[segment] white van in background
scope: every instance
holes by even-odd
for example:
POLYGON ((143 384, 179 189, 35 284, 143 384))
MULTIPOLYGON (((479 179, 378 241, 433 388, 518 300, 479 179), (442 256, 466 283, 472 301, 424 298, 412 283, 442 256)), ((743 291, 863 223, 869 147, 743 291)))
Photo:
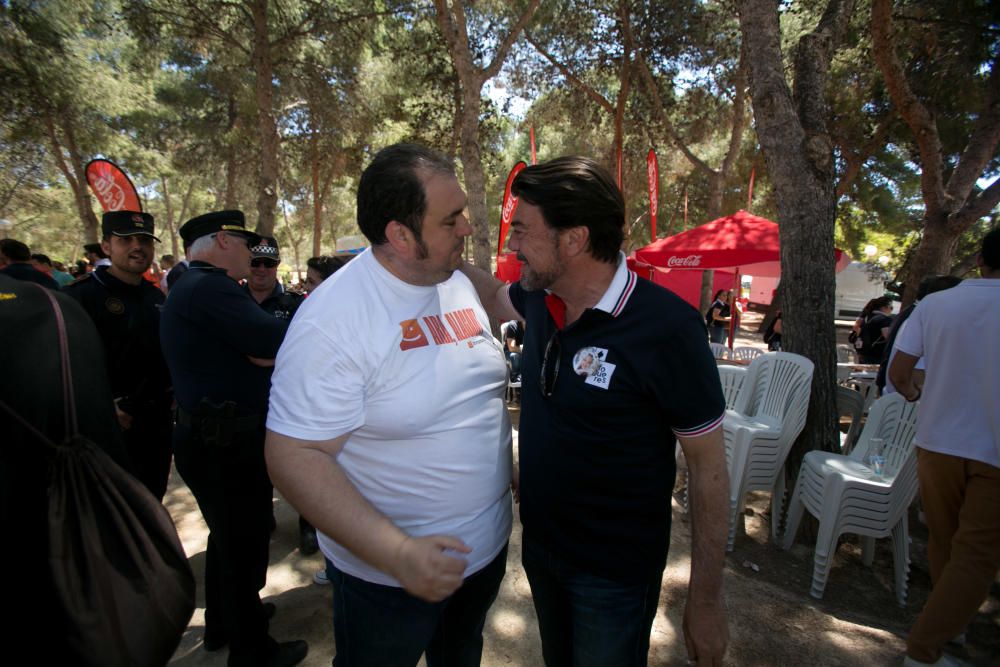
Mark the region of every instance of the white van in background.
MULTIPOLYGON (((869 300, 885 295, 885 285, 889 277, 883 269, 870 264, 853 261, 845 269, 836 275, 835 320, 855 320, 869 300)), ((748 300, 751 307, 766 308, 772 301, 780 278, 770 277, 752 277, 748 300)))

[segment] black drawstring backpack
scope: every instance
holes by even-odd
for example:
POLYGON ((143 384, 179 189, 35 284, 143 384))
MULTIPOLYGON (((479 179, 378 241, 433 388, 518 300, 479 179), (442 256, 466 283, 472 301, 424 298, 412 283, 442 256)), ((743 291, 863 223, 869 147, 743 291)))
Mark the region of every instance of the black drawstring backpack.
POLYGON ((60 609, 51 611, 65 617, 66 636, 60 637, 77 662, 73 664, 107 667, 165 665, 175 652, 195 606, 195 580, 169 513, 147 490, 94 443, 79 434, 65 322, 57 299, 42 287, 53 307, 58 328, 67 441, 57 445, 2 401, 0 407, 17 419, 49 453, 48 502, 49 570, 60 609))

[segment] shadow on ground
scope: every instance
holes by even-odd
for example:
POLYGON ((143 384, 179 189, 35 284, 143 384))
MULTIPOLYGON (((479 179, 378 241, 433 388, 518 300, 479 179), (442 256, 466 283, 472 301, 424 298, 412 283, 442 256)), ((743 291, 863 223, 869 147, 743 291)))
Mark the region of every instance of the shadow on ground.
MULTIPOLYGON (((813 543, 798 544, 786 553, 768 541, 770 531, 767 494, 751 494, 745 534, 738 534, 734 552, 727 556, 725 579, 731 638, 726 664, 736 666, 807 665, 811 667, 901 665, 907 631, 925 601, 929 586, 926 562, 926 529, 911 517, 911 570, 908 602, 904 609, 896 605, 889 540, 878 540, 873 568, 866 568, 861 561, 860 545, 848 536, 838 549, 822 601, 809 596, 812 569, 813 543)), ((330 607, 331 588, 313 584, 312 575, 323 566, 320 554, 303 558, 298 551, 297 513, 278 496, 274 505, 278 526, 271 543, 269 578, 261 596, 277 605, 278 612, 271 625, 271 634, 280 640, 305 638, 311 649, 304 667, 329 666, 334 653, 330 607)), ((516 521, 509 551, 507 575, 486 624, 483 666, 542 666, 540 641, 528 586, 520 561, 520 529, 516 521)), ((681 633, 683 610, 689 572, 690 519, 675 501, 670 557, 663 579, 660 605, 651 638, 649 665, 686 665, 686 654, 681 633)), ((176 523, 199 582, 198 607, 171 664, 180 667, 223 667, 228 651, 209 653, 202 649, 204 603, 202 585, 207 531, 192 496, 175 472, 165 503, 176 523)), ((965 658, 978 667, 1000 664, 1000 586, 996 586, 969 630, 965 658)), ((513 408, 512 415, 516 427, 519 413, 513 408)))

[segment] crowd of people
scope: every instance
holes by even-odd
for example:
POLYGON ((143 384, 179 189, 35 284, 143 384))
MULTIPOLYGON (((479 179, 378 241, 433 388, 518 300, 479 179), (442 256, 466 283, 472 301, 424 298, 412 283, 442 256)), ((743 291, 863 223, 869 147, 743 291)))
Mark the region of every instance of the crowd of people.
MULTIPOLYGON (((628 271, 623 253, 624 201, 609 172, 588 157, 565 157, 525 168, 513 179, 512 192, 519 200, 508 244, 523 263, 519 281, 508 285, 464 261, 466 199, 450 159, 419 145, 399 144, 380 150, 361 175, 357 196, 357 223, 372 247, 353 259, 322 257, 308 260, 306 297, 286 289, 276 277, 281 258, 277 239, 250 231, 240 210, 215 211, 191 218, 180 229, 186 256, 153 281, 147 278, 157 240, 152 215, 125 210, 103 215, 101 244, 88 248, 92 270, 60 288, 56 265, 14 240, 0 241, 0 289, 12 278, 63 291, 74 314, 86 314, 102 344, 111 399, 105 409, 123 449, 121 460, 158 501, 164 497, 172 459, 210 528, 205 563, 205 651, 229 650, 229 666, 292 666, 307 656, 306 641, 273 639, 268 621, 279 611, 259 598, 266 581, 274 487, 300 512, 300 550, 321 550, 326 564, 316 581, 331 584, 335 667, 398 665, 479 665, 486 617, 505 576, 515 503, 520 503, 523 566, 529 582, 547 666, 645 666, 670 538, 676 444, 687 458, 692 529, 691 575, 682 631, 688 659, 700 665, 721 665, 729 638, 722 583, 730 492, 722 427, 726 407, 705 328, 721 343, 733 312, 729 293, 721 290, 704 318, 676 295, 628 271), (514 460, 510 418, 504 398, 511 372, 522 381, 518 460, 514 460), (491 333, 490 319, 509 323, 499 342, 491 333)), ((986 239, 979 262, 984 280, 961 283, 962 299, 925 294, 904 327, 894 327, 885 304, 873 299, 858 327, 867 358, 882 357, 894 335, 898 349, 888 373, 897 390, 936 416, 920 424, 921 484, 934 488, 925 505, 931 527, 932 595, 910 638, 907 665, 944 664, 939 647, 970 618, 996 570, 1000 476, 995 415, 963 414, 965 437, 957 443, 949 436, 956 398, 978 407, 994 386, 968 380, 985 366, 928 373, 923 385, 911 373, 919 359, 954 358, 999 325, 995 309, 961 310, 991 300, 1000 280, 999 231, 986 239), (957 320, 972 339, 951 341, 937 324, 957 320)))

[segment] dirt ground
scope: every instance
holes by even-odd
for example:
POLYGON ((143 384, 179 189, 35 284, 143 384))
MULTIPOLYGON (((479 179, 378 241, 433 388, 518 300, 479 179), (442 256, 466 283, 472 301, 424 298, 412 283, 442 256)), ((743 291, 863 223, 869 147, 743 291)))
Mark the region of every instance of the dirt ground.
MULTIPOLYGON (((896 604, 890 540, 877 540, 873 568, 863 566, 858 539, 847 535, 838 549, 823 599, 809 597, 814 542, 804 539, 787 553, 768 541, 770 531, 767 494, 752 494, 746 517, 746 534, 737 536, 735 550, 726 557, 725 584, 731 639, 726 664, 736 666, 807 665, 811 667, 901 665, 906 633, 925 601, 930 584, 926 561, 926 530, 912 510, 910 521, 911 538, 909 592, 905 608, 896 604)), ((271 634, 279 640, 305 638, 311 646, 305 667, 328 666, 334 654, 329 587, 314 585, 311 575, 323 566, 321 554, 305 557, 298 552, 297 514, 277 493, 274 501, 278 525, 271 542, 269 578, 261 597, 276 604, 278 611, 271 623, 271 634)), ((540 641, 529 589, 520 561, 520 526, 515 520, 504 583, 486 622, 483 666, 542 666, 540 641)), ((670 555, 663 579, 659 610, 652 631, 649 665, 686 665, 681 625, 689 571, 690 519, 675 500, 670 555)), ((207 530, 192 496, 175 472, 165 503, 176 523, 199 584, 198 606, 171 664, 180 667, 224 666, 227 650, 209 653, 202 649, 204 603, 202 586, 207 530)), ((1000 665, 1000 584, 998 580, 969 629, 967 646, 955 653, 977 667, 1000 665)), ((756 319, 750 314, 736 343, 762 345, 753 328, 756 319)), ((518 415, 516 407, 511 412, 516 426, 518 415)))

